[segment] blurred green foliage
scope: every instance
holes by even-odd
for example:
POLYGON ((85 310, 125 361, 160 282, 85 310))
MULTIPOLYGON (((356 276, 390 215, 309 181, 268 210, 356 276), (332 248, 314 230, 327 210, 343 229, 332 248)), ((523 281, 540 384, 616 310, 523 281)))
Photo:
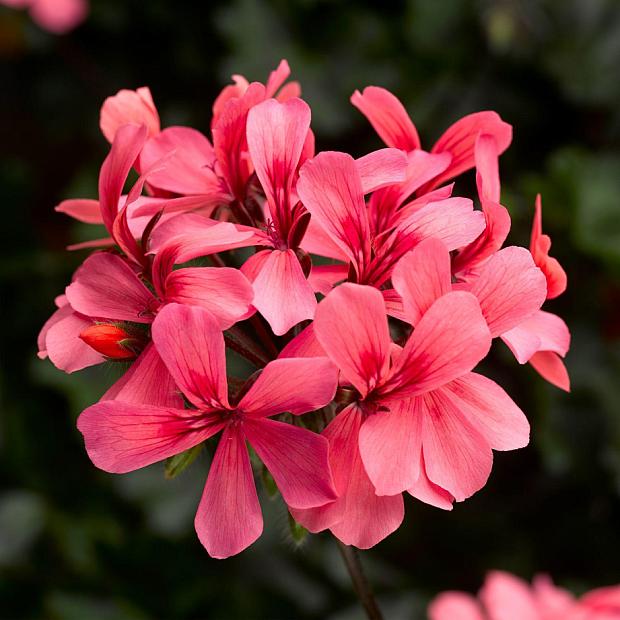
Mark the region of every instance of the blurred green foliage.
MULTIPOLYGON (((98 169, 107 149, 96 124, 101 100, 123 87, 151 86, 165 125, 177 123, 208 129, 211 101, 233 72, 260 80, 286 56, 312 108, 318 148, 347 150, 358 155, 381 145, 368 124, 347 101, 354 89, 374 84, 391 88, 405 102, 427 146, 461 114, 493 108, 516 127, 513 146, 502 158, 503 197, 513 216, 512 242, 527 244, 535 192, 543 192, 544 227, 569 275, 569 292, 548 307, 566 318, 575 336, 568 360, 574 391, 568 396, 545 384, 529 367, 519 367, 498 343, 488 370, 526 411, 532 424, 532 442, 524 451, 496 455, 493 475, 483 490, 449 514, 408 500, 406 523, 397 534, 363 555, 388 619, 422 618, 426 600, 442 589, 477 589, 489 568, 504 568, 528 577, 545 570, 576 591, 620 581, 617 560, 620 549, 620 381, 620 5, 613 0, 415 0, 392 2, 305 0, 238 0, 203 3, 156 0, 94 0, 87 24, 60 39, 39 30, 22 14, 0 7, 0 71, 2 242, 2 345, 0 443, 0 617, 61 620, 215 619, 356 618, 361 616, 335 547, 328 537, 291 532, 283 505, 263 494, 266 533, 249 551, 224 562, 209 559, 194 535, 192 521, 209 462, 204 450, 182 474, 166 481, 163 464, 121 477, 96 471, 86 457, 74 421, 81 409, 95 400, 113 379, 111 368, 98 368, 67 377, 36 357, 35 337, 82 256, 64 253, 63 247, 87 234, 51 209, 64 197, 95 196, 98 169)), ((473 175, 467 176, 459 189, 472 190, 473 175)))

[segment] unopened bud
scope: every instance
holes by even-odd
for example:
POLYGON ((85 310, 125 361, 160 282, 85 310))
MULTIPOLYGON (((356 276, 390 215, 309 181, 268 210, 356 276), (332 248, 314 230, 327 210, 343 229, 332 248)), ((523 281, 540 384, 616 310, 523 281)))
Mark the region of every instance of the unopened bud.
POLYGON ((95 324, 82 331, 78 336, 93 349, 109 359, 120 360, 130 360, 136 357, 143 347, 143 342, 138 338, 128 333, 125 329, 113 324, 95 324))

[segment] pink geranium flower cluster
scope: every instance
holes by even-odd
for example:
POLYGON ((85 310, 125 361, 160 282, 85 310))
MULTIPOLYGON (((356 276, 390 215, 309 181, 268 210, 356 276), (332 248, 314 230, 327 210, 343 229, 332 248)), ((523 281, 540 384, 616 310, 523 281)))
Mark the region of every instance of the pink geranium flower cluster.
POLYGON ((599 588, 589 592, 578 598, 566 590, 557 587, 547 575, 540 575, 535 577, 531 586, 520 578, 505 572, 493 571, 487 575, 484 585, 476 598, 464 592, 450 591, 441 594, 433 600, 428 609, 429 620, 620 620, 620 585, 599 588))
POLYGON ((561 359, 569 347, 569 332, 561 318, 540 309, 546 299, 561 294, 567 279, 558 262, 548 255, 550 240, 541 231, 541 206, 538 198, 530 249, 504 245, 511 224, 508 212, 500 203, 498 158, 511 142, 511 127, 492 111, 472 114, 451 125, 429 151, 422 148, 416 129, 399 100, 386 90, 372 86, 354 94, 351 102, 366 116, 387 146, 357 159, 344 152, 316 152, 310 111, 284 60, 263 85, 236 75, 214 102, 210 138, 190 127, 163 127, 149 89, 123 90, 103 103, 100 128, 112 147, 99 172, 99 198, 66 200, 56 209, 83 222, 104 225, 108 236, 73 248, 96 248, 75 273, 39 337, 40 354, 68 373, 112 359, 132 363, 123 376, 93 405, 80 414, 78 425, 93 463, 108 472, 123 473, 194 450, 219 438, 195 521, 198 536, 212 557, 227 557, 248 547, 262 532, 262 518, 253 473, 267 469, 295 520, 313 533, 328 529, 345 544, 368 549, 398 528, 404 515, 403 492, 447 511, 483 487, 492 469, 492 451, 521 448, 529 442, 528 419, 498 384, 473 370, 489 351, 493 338, 502 338, 521 364, 528 362, 553 384, 568 390, 568 377, 561 359), (453 195, 453 178, 475 167, 480 211, 471 198, 453 195), (226 376, 227 349, 245 357, 257 370, 248 377, 226 376), (125 190, 132 168, 138 179, 125 190))

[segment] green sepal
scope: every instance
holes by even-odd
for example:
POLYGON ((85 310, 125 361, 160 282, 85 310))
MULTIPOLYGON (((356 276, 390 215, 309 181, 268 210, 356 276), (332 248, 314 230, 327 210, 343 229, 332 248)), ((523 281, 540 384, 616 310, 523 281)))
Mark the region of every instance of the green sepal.
POLYGON ((187 468, 197 457, 205 445, 201 443, 181 453, 167 459, 165 463, 165 477, 168 479, 173 479, 187 468))
POLYGON ((273 499, 279 492, 275 481, 269 471, 263 466, 261 470, 261 478, 265 489, 269 497, 269 498, 273 499))
POLYGON ((305 540, 309 533, 307 529, 297 522, 295 520, 289 512, 288 514, 288 519, 290 532, 293 540, 297 545, 301 545, 305 540))

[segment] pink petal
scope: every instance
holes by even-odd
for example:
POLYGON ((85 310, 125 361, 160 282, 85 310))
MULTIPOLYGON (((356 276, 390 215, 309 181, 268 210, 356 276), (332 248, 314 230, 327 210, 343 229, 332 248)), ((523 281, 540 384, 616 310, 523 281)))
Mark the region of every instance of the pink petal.
POLYGON ((349 259, 347 252, 343 251, 338 243, 332 239, 331 235, 323 229, 315 218, 311 218, 303 238, 301 245, 306 252, 333 259, 346 262, 348 263, 349 259))
MULTIPOLYGON (((575 610, 576 602, 574 595, 567 591, 554 585, 550 577, 546 575, 537 575, 533 580, 532 587, 532 591, 537 606, 543 614, 549 614, 550 617, 562 618, 561 614, 567 614, 575 610)), ((583 602, 587 594, 580 600, 583 602)), ((618 603, 620 608, 620 598, 618 598, 618 603)), ((620 592, 617 588, 616 592, 620 592)))
POLYGON ((200 306, 208 310, 218 322, 220 329, 227 329, 245 315, 250 307, 253 297, 253 288, 242 273, 236 269, 230 268, 185 268, 172 271, 166 279, 166 301, 200 306))
POLYGON ((539 193, 536 198, 535 207, 535 215, 533 223, 531 235, 530 250, 534 258, 535 263, 543 272, 547 280, 547 298, 550 299, 557 297, 565 291, 567 286, 567 275, 557 259, 549 256, 549 251, 551 244, 551 240, 549 236, 542 233, 542 212, 541 197, 539 193))
POLYGON ((354 385, 363 398, 384 379, 388 369, 390 338, 384 302, 380 292, 371 287, 346 283, 334 289, 318 306, 314 323, 315 334, 320 344, 348 381, 354 385))
MULTIPOLYGON (((293 326, 304 320, 313 318, 316 307, 316 299, 312 288, 304 275, 298 259, 294 252, 290 249, 285 251, 275 250, 271 251, 265 256, 259 272, 253 281, 254 295, 253 305, 264 317, 268 322, 276 335, 282 335, 289 331, 293 326)), ((253 280, 251 275, 248 271, 241 269, 249 280, 253 280)))
POLYGON ((88 14, 89 9, 87 0, 37 0, 31 3, 30 10, 30 14, 33 20, 41 27, 55 34, 64 34, 72 30, 85 20, 88 14))
POLYGON ((304 144, 310 125, 310 108, 303 100, 294 98, 282 103, 270 98, 251 109, 248 115, 247 126, 247 138, 250 155, 257 175, 265 192, 271 213, 279 233, 286 236, 292 223, 291 199, 294 177, 304 144))
POLYGON ((184 395, 197 407, 228 408, 228 403, 224 338, 217 322, 208 311, 200 307, 175 304, 171 303, 166 305, 159 313, 152 327, 152 336, 156 349, 184 395))
POLYGON ((373 86, 364 88, 363 94, 356 90, 351 98, 351 103, 362 112, 385 143, 389 146, 409 151, 420 148, 420 140, 416 129, 404 107, 397 97, 385 89, 373 86))
POLYGON ((215 162, 215 155, 213 147, 207 138, 197 130, 187 127, 176 126, 167 128, 147 141, 140 155, 140 168, 144 170, 151 167, 162 158, 167 157, 163 168, 150 174, 148 180, 150 185, 157 188, 178 194, 186 195, 201 194, 217 194, 225 196, 225 189, 222 185, 214 170, 215 162))
POLYGON ((473 596, 465 593, 453 591, 448 591, 442 593, 433 600, 429 606, 428 611, 429 620, 485 620, 478 602, 473 596))
POLYGON ((495 139, 498 155, 504 152, 512 142, 512 127, 501 119, 497 113, 490 111, 483 111, 463 117, 447 129, 433 147, 431 153, 438 153, 449 152, 452 156, 452 162, 445 172, 436 177, 427 187, 428 190, 432 189, 468 170, 475 165, 475 145, 479 134, 488 134, 495 139))
POLYGON ((200 443, 218 432, 223 426, 220 417, 190 410, 160 407, 112 400, 105 400, 89 407, 79 416, 77 424, 84 437, 87 452, 92 462, 99 468, 111 473, 124 473, 138 469, 180 453, 200 443))
POLYGON ((118 255, 101 252, 89 256, 77 271, 73 282, 66 289, 67 298, 76 311, 88 316, 130 321, 141 323, 150 323, 153 318, 153 312, 159 303, 126 262, 118 255))
POLYGON ((175 256, 176 263, 186 262, 195 258, 237 248, 260 244, 260 239, 256 237, 253 229, 244 228, 229 222, 220 222, 195 213, 189 213, 176 216, 157 226, 151 236, 150 251, 156 253, 164 246, 171 245, 173 240, 179 249, 175 256))
POLYGON ((354 159, 345 153, 331 152, 323 152, 302 166, 297 187, 297 191, 304 205, 323 229, 350 259, 360 272, 370 259, 370 231, 362 184, 354 159))
POLYGON ((530 253, 524 248, 512 246, 496 252, 481 268, 479 276, 469 289, 477 297, 493 337, 499 336, 534 315, 540 308, 546 297, 546 282, 543 274, 535 265, 530 253))
POLYGON ((454 497, 446 490, 436 485, 428 479, 423 454, 420 454, 420 474, 417 481, 408 489, 408 493, 417 499, 427 504, 443 510, 451 511, 453 508, 454 497))
POLYGON ((40 359, 44 359, 48 357, 46 346, 46 337, 51 327, 63 319, 74 313, 73 309, 68 303, 64 295, 60 296, 61 300, 60 304, 57 304, 57 308, 44 324, 39 333, 37 338, 38 356, 40 359))
POLYGON ((490 335, 476 299, 469 293, 457 291, 449 293, 437 299, 424 315, 406 344, 393 369, 389 381, 380 389, 387 399, 396 400, 420 394, 437 388, 469 372, 487 353, 491 344, 490 335))
POLYGON ((231 76, 234 83, 225 86, 216 98, 213 104, 212 109, 213 115, 211 123, 212 128, 216 125, 225 106, 231 99, 237 99, 241 98, 249 87, 249 83, 246 78, 237 74, 231 76))
POLYGON ((63 201, 55 207, 55 211, 68 215, 81 222, 93 224, 103 224, 101 213, 99 205, 99 201, 88 199, 70 199, 63 201))
POLYGON ((67 246, 67 250, 71 251, 75 251, 84 249, 97 248, 97 249, 102 248, 113 246, 115 242, 110 236, 105 238, 92 240, 84 242, 73 244, 67 246))
POLYGON ((559 316, 540 310, 531 317, 510 330, 502 334, 502 338, 512 351, 519 363, 525 363, 538 351, 552 351, 564 358, 570 345, 570 333, 566 324, 559 316))
POLYGON ((91 319, 77 313, 72 312, 49 327, 45 336, 45 350, 51 361, 56 367, 65 372, 70 373, 103 362, 103 357, 78 337, 80 333, 93 324, 91 319))
POLYGON ((469 422, 460 410, 458 401, 454 401, 449 393, 442 390, 436 390, 424 396, 424 404, 427 410, 423 420, 423 450, 426 472, 430 480, 453 495, 456 501, 462 501, 483 487, 487 480, 492 466, 492 452, 486 440, 469 422))
POLYGON ((546 380, 557 387, 565 391, 570 392, 570 379, 565 366, 561 359, 556 353, 549 351, 541 351, 534 354, 528 361, 540 375, 546 380))
POLYGON ((437 298, 451 291, 451 271, 450 254, 442 242, 433 238, 429 238, 423 241, 397 263, 392 274, 392 284, 403 300, 403 307, 410 323, 415 326, 437 298))
POLYGON ((102 219, 108 231, 113 236, 114 223, 117 217, 119 201, 122 191, 130 170, 138 157, 147 138, 147 127, 130 124, 121 126, 115 131, 111 149, 101 168, 99 179, 99 197, 102 219))
POLYGON ((493 571, 488 574, 483 587, 479 593, 479 597, 486 609, 490 620, 540 620, 541 617, 534 600, 528 584, 522 580, 510 574, 498 571, 493 571))
POLYGON ((244 428, 248 440, 273 477, 285 502, 292 508, 304 509, 323 505, 336 499, 328 457, 329 444, 325 438, 308 430, 284 423, 266 419, 262 420, 245 419, 244 428))
POLYGON ((138 125, 146 125, 148 136, 154 136, 159 132, 160 128, 159 116, 148 87, 142 87, 134 91, 125 89, 121 90, 114 96, 106 99, 101 109, 100 122, 100 127, 103 134, 110 143, 114 141, 117 130, 124 125, 129 124, 138 125))
POLYGON ((501 190, 498 165, 498 150, 496 141, 493 135, 485 134, 480 134, 476 141, 474 151, 478 189, 481 200, 485 199, 499 204, 501 190))
POLYGON ((350 405, 337 415, 322 434, 330 442, 330 459, 336 490, 339 496, 333 503, 317 508, 291 511, 296 520, 313 532, 329 528, 343 543, 365 549, 372 547, 397 529, 404 518, 404 507, 402 495, 380 497, 375 494, 375 490, 364 469, 358 449, 358 436, 363 417, 357 405, 350 405))
POLYGON ((481 202, 485 225, 484 229, 477 239, 465 247, 460 249, 453 261, 453 272, 458 273, 467 271, 480 264, 499 250, 502 246, 510 230, 511 224, 510 216, 506 208, 482 197, 481 202))
POLYGON ((500 386, 493 381, 479 374, 469 373, 443 387, 442 390, 449 394, 451 399, 458 407, 461 413, 469 422, 486 440, 491 447, 496 450, 511 450, 525 447, 529 442, 529 424, 524 414, 500 386))
POLYGON ((107 400, 114 399, 129 403, 142 404, 182 409, 184 404, 183 399, 171 375, 154 346, 153 343, 149 343, 124 375, 110 387, 100 400, 107 400))
POLYGON ((405 181, 405 173, 408 163, 406 154, 402 151, 397 149, 386 148, 371 152, 367 155, 355 160, 358 172, 362 183, 363 193, 367 194, 384 187, 405 181))
POLYGON ((314 332, 314 324, 311 323, 286 345, 279 354, 279 358, 317 357, 325 357, 326 353, 319 343, 314 332))
POLYGON ((347 265, 336 264, 334 265, 321 265, 313 266, 310 274, 308 280, 313 290, 326 296, 337 284, 347 279, 349 273, 349 269, 347 265))
POLYGON ((223 105, 219 115, 212 127, 213 143, 217 159, 224 177, 227 181, 231 192, 236 198, 242 200, 245 195, 246 184, 251 172, 249 165, 247 154, 246 124, 249 110, 255 105, 265 100, 265 87, 258 83, 252 83, 245 90, 242 95, 230 99, 223 105))
POLYGON ((263 521, 244 436, 239 427, 228 426, 223 433, 210 469, 208 477, 195 519, 195 526, 198 537, 210 555, 215 558, 224 558, 237 554, 253 543, 262 533, 263 521))
POLYGON ((454 197, 432 202, 417 210, 410 216, 399 224, 398 231, 400 235, 418 243, 425 238, 433 237, 442 241, 450 251, 461 247, 474 240, 484 230, 484 219, 482 213, 473 210, 473 204, 469 199, 454 197))
POLYGON ((290 67, 286 59, 282 59, 277 68, 270 73, 265 88, 265 93, 266 97, 273 97, 289 76, 291 72, 290 67))
POLYGON ((364 467, 379 496, 399 494, 414 485, 420 474, 420 465, 422 418, 425 412, 417 409, 418 398, 397 402, 386 412, 378 412, 368 417, 362 425, 359 436, 359 448, 364 467))
POLYGON ((289 412, 297 415, 316 410, 328 404, 334 396, 337 385, 337 370, 327 357, 306 357, 304 358, 279 358, 267 364, 255 382, 239 403, 238 409, 251 416, 266 417, 285 412, 289 412))

